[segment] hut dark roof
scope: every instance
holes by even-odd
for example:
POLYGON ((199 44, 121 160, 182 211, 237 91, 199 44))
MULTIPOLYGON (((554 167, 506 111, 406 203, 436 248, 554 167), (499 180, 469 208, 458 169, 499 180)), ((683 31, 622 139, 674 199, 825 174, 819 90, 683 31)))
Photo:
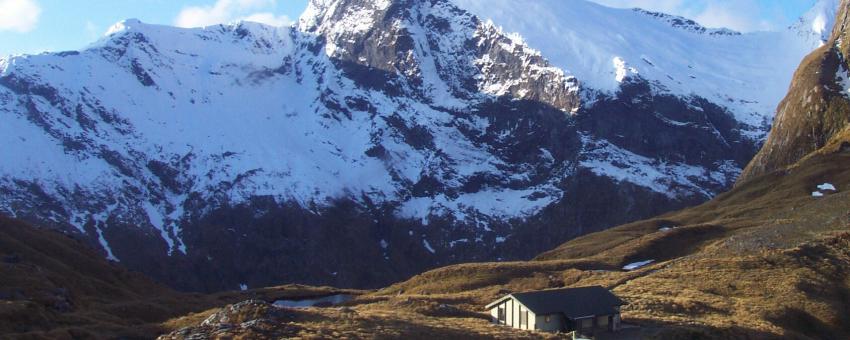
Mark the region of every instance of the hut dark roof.
POLYGON ((569 318, 575 318, 594 315, 607 315, 616 313, 616 307, 626 304, 606 288, 599 286, 589 286, 591 287, 570 288, 527 292, 511 294, 496 301, 487 306, 489 309, 508 298, 513 297, 537 315, 562 314, 569 318))

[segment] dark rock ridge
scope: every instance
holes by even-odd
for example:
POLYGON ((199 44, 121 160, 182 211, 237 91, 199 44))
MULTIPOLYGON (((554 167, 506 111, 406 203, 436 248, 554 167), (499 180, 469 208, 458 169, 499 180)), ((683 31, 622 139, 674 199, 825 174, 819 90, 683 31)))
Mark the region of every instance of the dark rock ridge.
POLYGON ((186 30, 145 24, 130 19, 115 27, 107 38, 79 53, 42 54, 0 61, 0 115, 6 124, 4 141, 17 147, 3 152, 9 163, 0 174, 0 210, 21 219, 72 233, 102 250, 104 255, 180 289, 210 291, 291 282, 352 287, 376 287, 433 267, 467 261, 525 259, 579 235, 701 202, 728 188, 760 143, 741 134, 753 128, 737 121, 724 105, 696 95, 677 96, 636 74, 624 78, 617 92, 596 91, 552 64, 530 46, 444 0, 356 1, 313 1, 296 28, 276 28, 249 23, 186 30))
POLYGON ((676 16, 658 12, 644 10, 636 7, 635 11, 655 18, 669 24, 673 27, 701 34, 714 35, 741 35, 741 33, 726 28, 720 29, 709 29, 692 20, 680 16, 676 16))

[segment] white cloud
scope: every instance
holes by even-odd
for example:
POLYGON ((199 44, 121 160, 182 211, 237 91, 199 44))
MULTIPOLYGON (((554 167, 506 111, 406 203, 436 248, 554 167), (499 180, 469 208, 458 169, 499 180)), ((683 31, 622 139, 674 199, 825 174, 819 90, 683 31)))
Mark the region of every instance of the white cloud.
POLYGON ((292 23, 292 20, 288 17, 284 15, 276 16, 272 13, 268 12, 264 12, 260 13, 256 13, 236 19, 241 20, 261 23, 274 26, 286 26, 292 23))
POLYGON ((184 8, 178 15, 175 21, 175 25, 181 27, 200 27, 243 20, 263 23, 275 26, 283 26, 288 25, 293 21, 285 15, 278 16, 267 10, 276 6, 276 0, 218 0, 215 4, 208 6, 193 6, 184 8))
POLYGON ((91 39, 96 39, 98 36, 99 30, 97 26, 93 22, 89 20, 90 21, 86 21, 84 28, 90 40, 91 39))
POLYGON ((624 0, 590 0, 610 7, 627 8, 641 8, 681 16, 692 19, 707 27, 718 28, 724 27, 739 31, 746 32, 761 30, 775 30, 784 24, 779 22, 783 18, 776 18, 776 22, 764 19, 772 13, 766 8, 763 1, 760 5, 758 0, 624 0))
POLYGON ((711 2, 707 5, 704 10, 692 18, 705 26, 712 27, 725 27, 740 31, 747 32, 761 30, 770 30, 776 28, 774 24, 760 17, 761 9, 756 1, 749 1, 740 0, 736 1, 711 2))
POLYGON ((42 11, 40 6, 33 0, 0 0, 0 31, 11 31, 25 33, 35 29, 42 11))
POLYGON ((590 0, 610 7, 625 8, 639 8, 673 14, 680 12, 685 8, 686 0, 590 0))

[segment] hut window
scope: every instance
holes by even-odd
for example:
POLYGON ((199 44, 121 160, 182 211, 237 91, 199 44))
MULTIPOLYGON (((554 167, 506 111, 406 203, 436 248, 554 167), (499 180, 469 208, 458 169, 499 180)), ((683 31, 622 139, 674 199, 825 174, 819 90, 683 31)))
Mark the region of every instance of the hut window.
POLYGON ((528 322, 528 311, 522 311, 520 314, 520 325, 522 326, 526 326, 528 322))
POLYGON ((597 320, 597 325, 600 327, 607 327, 609 322, 608 316, 599 316, 597 320))
POLYGON ((506 321, 506 312, 505 308, 500 306, 499 308, 498 306, 498 320, 503 323, 506 321))

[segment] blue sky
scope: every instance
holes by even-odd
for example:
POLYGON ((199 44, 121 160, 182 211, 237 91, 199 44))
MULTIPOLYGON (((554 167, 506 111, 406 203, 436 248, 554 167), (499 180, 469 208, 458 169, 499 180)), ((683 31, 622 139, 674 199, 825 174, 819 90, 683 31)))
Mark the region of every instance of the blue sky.
MULTIPOLYGON (((126 18, 136 18, 148 23, 175 25, 189 27, 245 19, 273 24, 285 24, 297 18, 306 6, 308 0, 61 0, 0 0, 0 55, 79 49, 96 40, 113 24, 126 18)), ((727 27, 742 31, 769 30, 787 26, 813 5, 816 0, 592 0, 613 7, 640 7, 685 16, 711 27, 727 27)))
POLYGON ((281 22, 289 18, 296 19, 306 7, 307 0, 111 0, 0 0, 0 55, 79 49, 96 40, 113 24, 128 18, 136 18, 148 23, 175 25, 181 18, 181 13, 195 13, 191 20, 182 15, 183 23, 209 23, 213 21, 228 21, 251 17, 258 14, 272 14, 264 17, 265 21, 281 22), (34 23, 28 19, 25 12, 34 10, 20 3, 34 3, 40 13, 34 23), (21 13, 17 15, 2 14, 16 11, 21 13))

